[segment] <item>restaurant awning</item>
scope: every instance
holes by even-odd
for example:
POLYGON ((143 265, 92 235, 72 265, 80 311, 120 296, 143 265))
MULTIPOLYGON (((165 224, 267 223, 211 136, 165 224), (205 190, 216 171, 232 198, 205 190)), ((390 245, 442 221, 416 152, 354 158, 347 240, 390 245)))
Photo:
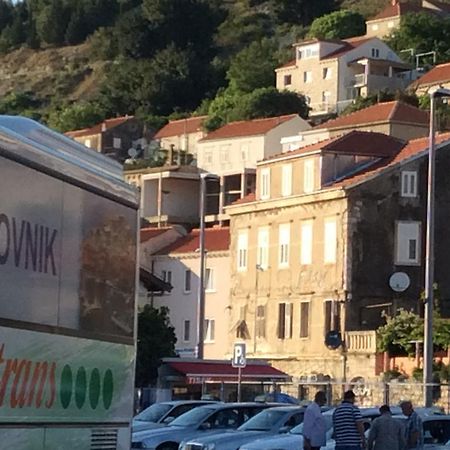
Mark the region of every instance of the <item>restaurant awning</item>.
MULTIPOLYGON (((231 366, 231 362, 225 361, 173 361, 165 361, 168 366, 187 378, 188 383, 192 384, 196 383, 200 383, 204 381, 219 381, 237 382, 238 378, 238 369, 231 366)), ((266 363, 256 362, 247 362, 247 366, 243 368, 241 373, 242 381, 274 382, 275 381, 290 381, 291 377, 285 373, 273 367, 266 363)))

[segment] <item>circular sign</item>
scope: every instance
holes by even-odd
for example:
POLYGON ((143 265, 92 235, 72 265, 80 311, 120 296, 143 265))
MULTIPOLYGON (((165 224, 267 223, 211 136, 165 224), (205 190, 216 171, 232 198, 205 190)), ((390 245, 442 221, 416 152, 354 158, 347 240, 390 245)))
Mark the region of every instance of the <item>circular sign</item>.
POLYGON ((408 275, 406 273, 402 272, 394 272, 396 273, 392 274, 389 280, 389 285, 393 291, 398 292, 404 292, 410 285, 410 279, 408 275))
POLYGON ((132 158, 135 158, 137 155, 137 150, 135 148, 131 147, 128 151, 128 155, 132 158))

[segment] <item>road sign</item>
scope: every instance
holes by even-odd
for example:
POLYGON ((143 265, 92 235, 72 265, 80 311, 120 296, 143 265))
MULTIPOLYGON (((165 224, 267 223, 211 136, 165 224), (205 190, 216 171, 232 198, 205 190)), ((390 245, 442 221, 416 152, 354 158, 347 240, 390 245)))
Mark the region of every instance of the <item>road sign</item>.
POLYGON ((244 343, 235 343, 234 346, 232 365, 233 367, 242 368, 246 367, 246 344, 244 343))

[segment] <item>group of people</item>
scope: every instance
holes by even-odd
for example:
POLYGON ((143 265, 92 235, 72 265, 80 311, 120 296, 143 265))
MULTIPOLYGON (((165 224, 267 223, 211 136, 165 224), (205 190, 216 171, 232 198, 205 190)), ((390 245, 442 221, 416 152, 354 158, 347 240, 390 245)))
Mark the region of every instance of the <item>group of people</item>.
MULTIPOLYGON (((335 450, 401 450, 412 449, 419 450, 423 449, 423 429, 421 419, 414 410, 411 401, 401 402, 402 413, 408 418, 405 423, 392 417, 391 411, 388 405, 381 406, 379 410, 380 416, 371 421, 368 439, 366 440, 364 419, 359 409, 355 404, 355 394, 351 390, 345 392, 342 403, 334 410, 332 417, 335 443, 335 450)), ((318 391, 315 396, 315 400, 306 408, 303 427, 304 450, 317 450, 326 445, 327 426, 320 407, 326 405, 326 394, 322 391, 318 391)))

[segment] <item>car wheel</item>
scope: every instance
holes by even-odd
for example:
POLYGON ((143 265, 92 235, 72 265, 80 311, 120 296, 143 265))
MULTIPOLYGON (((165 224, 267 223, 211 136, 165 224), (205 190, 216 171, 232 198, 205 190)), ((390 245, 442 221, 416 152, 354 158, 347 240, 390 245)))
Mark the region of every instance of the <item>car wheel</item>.
POLYGON ((157 450, 178 450, 178 444, 174 443, 166 443, 162 444, 158 447, 157 446, 157 450))

